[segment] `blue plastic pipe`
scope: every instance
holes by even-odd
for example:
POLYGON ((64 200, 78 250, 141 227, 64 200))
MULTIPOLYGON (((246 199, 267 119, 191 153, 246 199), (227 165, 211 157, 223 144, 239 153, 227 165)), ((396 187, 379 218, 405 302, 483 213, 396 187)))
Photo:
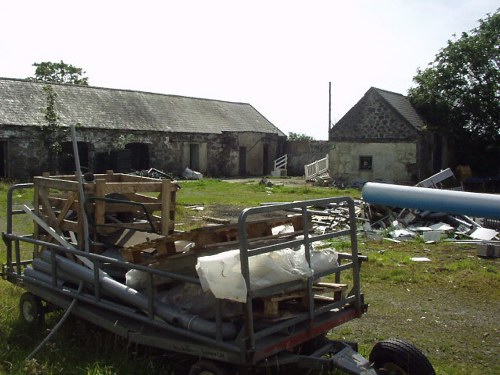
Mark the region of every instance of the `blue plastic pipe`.
POLYGON ((362 190, 362 196, 364 201, 371 204, 383 205, 404 208, 408 208, 453 214, 484 218, 500 219, 500 195, 492 194, 465 192, 461 191, 405 186, 399 185, 369 182, 365 184, 362 190))

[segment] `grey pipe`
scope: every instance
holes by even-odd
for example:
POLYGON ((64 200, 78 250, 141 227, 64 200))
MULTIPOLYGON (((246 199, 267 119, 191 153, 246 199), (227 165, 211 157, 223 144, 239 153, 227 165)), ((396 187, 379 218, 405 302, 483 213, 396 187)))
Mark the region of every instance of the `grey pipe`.
MULTIPOLYGON (((155 299, 154 304, 154 313, 168 322, 173 324, 203 335, 215 337, 217 329, 216 323, 201 318, 195 315, 187 314, 176 308, 155 299)), ((105 273, 100 273, 99 280, 101 290, 109 295, 120 299, 143 310, 149 310, 148 297, 134 289, 118 282, 105 273)), ((72 275, 71 278, 76 278, 85 282, 93 285, 95 280, 93 271, 70 260, 56 254, 56 262, 58 269, 58 276, 61 277, 72 275), (61 269, 64 273, 59 273, 61 269)), ((222 337, 226 339, 234 338, 237 333, 235 325, 228 323, 223 323, 221 326, 222 337)), ((41 258, 51 267, 51 253, 46 251, 41 254, 41 258)), ((37 266, 41 269, 44 267, 37 262, 37 266)))
MULTIPOLYGON (((42 271, 30 267, 26 267, 24 271, 24 276, 28 277, 50 284, 52 283, 52 279, 50 275, 42 271)), ((63 287, 64 283, 64 281, 60 279, 57 279, 56 283, 59 288, 63 287)))
POLYGON ((500 195, 492 194, 466 192, 462 191, 436 189, 369 182, 365 184, 362 190, 363 200, 371 204, 377 204, 405 208, 409 208, 439 212, 444 212, 449 214, 466 215, 474 217, 500 219, 500 195))

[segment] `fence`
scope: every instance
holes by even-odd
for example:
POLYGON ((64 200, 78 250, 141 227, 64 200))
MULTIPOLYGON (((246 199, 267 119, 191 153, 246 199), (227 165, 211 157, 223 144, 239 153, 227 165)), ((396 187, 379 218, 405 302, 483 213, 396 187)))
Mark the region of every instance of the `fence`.
POLYGON ((322 159, 320 159, 304 166, 305 172, 305 179, 306 181, 328 172, 329 167, 328 154, 322 159))

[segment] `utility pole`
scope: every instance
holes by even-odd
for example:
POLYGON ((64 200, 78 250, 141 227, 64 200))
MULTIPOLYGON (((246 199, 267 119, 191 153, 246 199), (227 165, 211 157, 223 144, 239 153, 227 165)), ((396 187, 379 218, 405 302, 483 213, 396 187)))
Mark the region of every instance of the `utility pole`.
POLYGON ((328 136, 329 136, 331 128, 331 82, 329 82, 329 114, 328 131, 328 136))

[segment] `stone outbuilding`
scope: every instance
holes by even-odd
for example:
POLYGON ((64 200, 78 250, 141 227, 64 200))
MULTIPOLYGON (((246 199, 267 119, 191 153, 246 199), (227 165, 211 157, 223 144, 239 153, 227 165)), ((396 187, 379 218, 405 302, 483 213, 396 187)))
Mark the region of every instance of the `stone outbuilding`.
POLYGON ((331 177, 351 183, 381 180, 405 184, 412 184, 430 175, 440 161, 442 151, 436 146, 435 136, 426 130, 426 126, 406 97, 400 94, 372 87, 365 94, 358 103, 354 106, 330 129, 329 136, 331 147, 329 151, 329 168, 331 177))
MULTIPOLYGON (((179 176, 186 167, 209 176, 261 176, 270 173, 273 167, 273 160, 281 155, 286 136, 250 104, 107 88, 61 84, 50 84, 55 95, 55 108, 61 130, 75 124, 80 158, 82 168, 98 173, 110 169, 121 172, 154 168, 179 176)), ((46 137, 47 121, 44 116, 48 96, 45 83, 0 77, 0 178, 28 179, 47 170, 49 164, 46 137)), ((56 163, 58 173, 74 173, 74 163, 70 133, 63 133, 59 147, 61 152, 56 163)))

